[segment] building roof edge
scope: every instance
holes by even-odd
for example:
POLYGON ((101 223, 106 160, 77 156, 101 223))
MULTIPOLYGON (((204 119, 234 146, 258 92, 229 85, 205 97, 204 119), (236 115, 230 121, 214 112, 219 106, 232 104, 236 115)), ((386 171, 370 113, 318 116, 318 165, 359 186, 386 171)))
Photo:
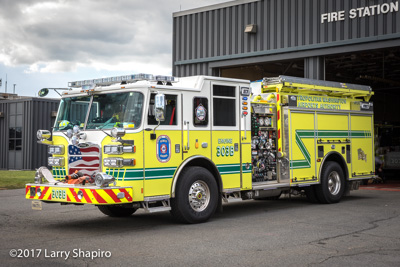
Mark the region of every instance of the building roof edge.
POLYGON ((188 15, 212 10, 224 8, 234 6, 248 3, 262 1, 260 0, 233 0, 235 1, 231 1, 217 4, 191 9, 175 12, 173 13, 173 17, 176 17, 188 15))

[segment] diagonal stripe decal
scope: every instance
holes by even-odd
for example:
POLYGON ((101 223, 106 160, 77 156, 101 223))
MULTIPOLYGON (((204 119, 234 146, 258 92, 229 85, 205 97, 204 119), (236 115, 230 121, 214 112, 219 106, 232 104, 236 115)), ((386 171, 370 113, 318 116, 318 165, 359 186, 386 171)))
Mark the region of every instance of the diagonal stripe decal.
POLYGON ((314 138, 314 135, 316 135, 315 138, 371 138, 372 136, 371 131, 353 131, 331 130, 320 130, 316 131, 312 130, 295 130, 295 141, 304 158, 302 159, 290 160, 290 169, 296 169, 311 168, 311 156, 308 150, 303 141, 305 139, 314 138))

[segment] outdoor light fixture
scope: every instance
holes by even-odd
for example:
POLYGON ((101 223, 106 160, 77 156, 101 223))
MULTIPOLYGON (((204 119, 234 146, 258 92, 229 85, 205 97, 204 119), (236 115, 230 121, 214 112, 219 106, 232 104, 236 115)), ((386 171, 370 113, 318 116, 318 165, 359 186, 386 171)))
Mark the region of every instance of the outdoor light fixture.
POLYGON ((257 25, 253 24, 248 24, 247 26, 246 24, 245 31, 243 32, 248 33, 256 33, 257 31, 257 25))

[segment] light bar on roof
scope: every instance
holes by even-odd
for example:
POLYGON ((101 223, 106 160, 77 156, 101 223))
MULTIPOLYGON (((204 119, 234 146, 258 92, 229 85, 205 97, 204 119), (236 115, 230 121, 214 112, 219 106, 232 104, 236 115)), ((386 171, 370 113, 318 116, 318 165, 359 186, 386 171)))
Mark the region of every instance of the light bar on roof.
POLYGON ((157 75, 156 77, 155 75, 155 79, 156 81, 167 82, 176 82, 179 80, 175 77, 171 76, 165 76, 157 75))
POLYGON ((155 76, 151 74, 138 73, 140 74, 128 75, 118 76, 86 80, 70 82, 68 83, 68 87, 73 87, 75 88, 85 86, 90 86, 94 88, 96 86, 102 86, 120 83, 124 82, 131 83, 142 80, 162 82, 170 83, 179 81, 176 77, 170 76, 163 76, 159 75, 155 76))

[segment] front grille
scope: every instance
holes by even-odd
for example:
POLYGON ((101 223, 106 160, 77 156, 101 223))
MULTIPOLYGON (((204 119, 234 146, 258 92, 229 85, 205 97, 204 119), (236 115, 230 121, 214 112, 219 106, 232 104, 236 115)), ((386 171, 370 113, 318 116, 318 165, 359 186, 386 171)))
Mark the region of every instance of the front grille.
POLYGON ((91 176, 94 172, 99 172, 101 167, 100 162, 100 146, 93 144, 87 144, 84 146, 80 146, 68 145, 68 161, 69 175, 77 171, 78 171, 85 175, 91 176))

